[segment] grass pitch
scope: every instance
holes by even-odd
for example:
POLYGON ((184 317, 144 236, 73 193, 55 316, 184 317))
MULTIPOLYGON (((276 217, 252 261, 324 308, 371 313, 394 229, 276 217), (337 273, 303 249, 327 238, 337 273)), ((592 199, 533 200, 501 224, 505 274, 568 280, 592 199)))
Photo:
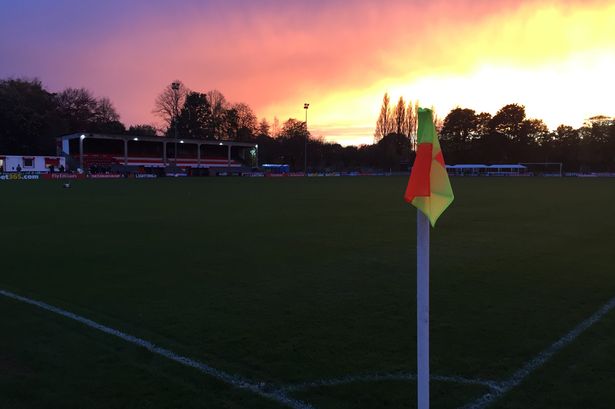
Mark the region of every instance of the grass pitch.
MULTIPOLYGON (((2 214, 0 288, 49 303, 142 338, 225 371, 277 386, 357 375, 415 370, 415 211, 401 200, 407 178, 346 178, 98 180, 72 182, 72 189, 63 189, 58 181, 0 183, 2 214)), ((453 178, 456 200, 431 233, 431 354, 432 374, 501 381, 615 296, 613 243, 615 190, 614 179, 453 178)), ((278 404, 229 386, 59 316, 0 297, 0 407, 185 408, 277 408, 278 404)), ((614 408, 615 392, 611 386, 615 369, 615 317, 612 312, 490 408, 614 408)), ((319 408, 414 408, 416 383, 383 380, 297 390, 292 396, 319 408)), ((458 408, 487 392, 482 386, 433 382, 433 408, 458 408)))

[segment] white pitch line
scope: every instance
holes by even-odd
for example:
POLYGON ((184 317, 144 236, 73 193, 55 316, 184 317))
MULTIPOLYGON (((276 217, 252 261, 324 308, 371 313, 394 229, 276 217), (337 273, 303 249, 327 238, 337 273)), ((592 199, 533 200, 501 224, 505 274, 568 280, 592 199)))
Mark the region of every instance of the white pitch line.
POLYGON ((124 333, 118 330, 101 324, 63 309, 4 290, 0 288, 0 295, 41 308, 81 323, 89 327, 119 338, 130 343, 146 349, 151 352, 186 366, 194 368, 205 374, 237 388, 249 391, 282 404, 293 409, 314 409, 312 406, 304 402, 290 398, 284 390, 273 388, 268 388, 265 383, 258 383, 233 374, 228 373, 212 367, 199 361, 177 354, 170 350, 158 346, 149 341, 124 333))
POLYGON ((499 383, 500 389, 489 392, 472 402, 459 409, 483 409, 517 386, 528 377, 531 373, 540 368, 557 353, 576 339, 585 331, 604 317, 608 313, 615 308, 615 297, 613 297, 591 316, 583 321, 568 333, 544 350, 531 360, 527 362, 507 379, 499 383))
MULTIPOLYGON (((60 308, 7 291, 0 289, 0 295, 38 307, 76 321, 94 329, 117 337, 127 342, 144 348, 151 352, 184 365, 194 368, 214 378, 240 389, 244 389, 282 404, 293 409, 315 409, 310 404, 288 397, 287 392, 302 390, 322 386, 332 386, 358 382, 367 382, 391 380, 416 380, 416 375, 408 372, 353 375, 332 379, 325 379, 277 388, 270 388, 264 383, 259 383, 219 370, 201 362, 179 355, 167 349, 157 346, 151 342, 122 332, 60 308)), ((483 409, 517 386, 533 372, 541 367, 562 349, 570 344, 584 332, 615 308, 615 296, 590 317, 580 323, 576 327, 525 364, 505 381, 499 383, 491 380, 472 379, 456 376, 431 376, 432 380, 439 381, 481 385, 489 388, 491 391, 459 409, 483 409)))
MULTIPOLYGON (((347 384, 363 382, 394 381, 416 381, 417 377, 416 373, 401 371, 399 372, 390 372, 376 373, 360 374, 343 376, 338 378, 322 379, 294 384, 288 385, 281 388, 283 390, 289 392, 299 391, 313 388, 343 385, 347 384)), ((497 391, 501 388, 496 381, 477 379, 471 379, 458 376, 449 376, 433 375, 429 378, 433 381, 438 381, 455 383, 473 385, 478 385, 486 387, 493 391, 497 391)))

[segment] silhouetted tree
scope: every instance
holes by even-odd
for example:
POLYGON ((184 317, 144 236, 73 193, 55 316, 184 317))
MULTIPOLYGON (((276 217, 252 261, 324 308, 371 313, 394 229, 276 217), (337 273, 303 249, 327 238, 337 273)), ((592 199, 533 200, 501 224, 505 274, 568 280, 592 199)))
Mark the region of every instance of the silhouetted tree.
POLYGON ((520 136, 520 131, 522 124, 525 119, 525 107, 517 104, 508 104, 500 109, 493 117, 490 125, 492 130, 505 137, 510 141, 518 140, 520 136))
POLYGON ((179 88, 176 92, 172 87, 172 83, 168 84, 156 98, 154 105, 153 113, 162 119, 168 128, 172 127, 174 119, 178 116, 181 108, 184 104, 186 97, 190 91, 181 81, 177 80, 175 82, 179 84, 179 88))
POLYGON ((516 144, 520 142, 521 128, 522 124, 525 119, 525 109, 522 105, 514 104, 508 104, 500 109, 490 120, 488 133, 483 136, 483 142, 482 147, 490 158, 490 162, 511 162, 516 155, 516 144))
POLYGON ((491 124, 492 116, 490 113, 482 112, 476 115, 476 136, 472 139, 481 139, 491 131, 490 124, 491 124))
POLYGON ((471 157, 470 152, 473 147, 473 139, 477 137, 477 130, 478 122, 476 114, 474 110, 461 108, 455 108, 445 117, 440 134, 442 141, 443 150, 449 163, 467 162, 471 157))
POLYGON ((279 138, 284 139, 299 139, 304 140, 307 136, 309 139, 309 133, 306 126, 305 122, 293 118, 289 118, 283 125, 280 133, 279 138))
POLYGON ((210 113, 209 132, 213 137, 215 139, 226 139, 228 136, 228 126, 224 123, 231 118, 226 113, 228 104, 223 94, 217 90, 211 90, 206 93, 206 97, 209 107, 210 113))
POLYGON ((112 103, 107 97, 96 100, 96 105, 91 122, 85 129, 87 131, 103 133, 118 134, 124 133, 126 129, 124 125, 120 121, 120 117, 112 103))
POLYGON ((615 169, 615 119, 603 115, 600 115, 589 118, 579 130, 581 138, 581 161, 584 169, 606 170, 610 171, 615 169))
POLYGON ((238 112, 233 108, 223 110, 222 124, 222 128, 223 132, 222 135, 222 139, 233 140, 238 140, 238 131, 239 127, 238 122, 238 112))
POLYGON ((394 131, 394 123, 390 105, 390 99, 388 93, 385 93, 383 99, 379 117, 377 121, 374 136, 374 142, 376 143, 382 139, 385 136, 394 131))
POLYGON ((155 136, 157 135, 157 131, 155 127, 151 125, 147 124, 136 124, 138 125, 133 125, 128 128, 127 133, 127 134, 145 136, 155 136))
POLYGON ((405 121, 406 123, 405 128, 407 132, 407 135, 410 141, 411 148, 414 152, 416 149, 416 139, 417 121, 418 105, 418 101, 416 101, 413 106, 412 101, 409 101, 406 110, 406 117, 405 121))
MULTIPOLYGON (((89 90, 82 88, 68 88, 55 95, 59 112, 65 121, 70 132, 85 131, 89 131, 89 125, 93 122, 98 105, 98 101, 89 90)), ((107 109, 106 105, 103 109, 107 109)), ((118 116, 113 119, 118 119, 118 116)))
POLYGON ((455 108, 445 117, 441 131, 441 135, 442 139, 462 145, 468 144, 477 131, 477 117, 475 111, 471 109, 455 108))
MULTIPOLYGON (((178 132, 183 137, 201 139, 213 139, 213 134, 211 134, 211 111, 208 100, 205 94, 196 92, 189 92, 186 97, 178 118, 178 132)), ((168 134, 173 136, 173 129, 169 127, 168 134)))
MULTIPOLYGON (((290 117, 283 125, 278 137, 279 142, 282 144, 286 153, 285 155, 288 159, 288 163, 295 169, 303 168, 305 146, 304 148, 306 137, 309 141, 310 135, 305 122, 290 117)), ((310 157, 309 152, 307 157, 310 157)))
POLYGON ((408 170, 410 164, 413 160, 414 151, 412 152, 408 139, 405 135, 394 133, 389 133, 376 144, 374 149, 370 152, 374 157, 370 162, 378 169, 397 171, 408 170))
POLYGON ((89 90, 82 88, 68 88, 55 95, 58 110, 65 123, 68 132, 77 132, 81 131, 103 133, 123 133, 125 129, 124 125, 120 122, 120 118, 111 101, 105 97, 99 99, 95 98, 89 90))
MULTIPOLYGON (((172 133, 175 120, 181 137, 251 140, 259 143, 260 162, 287 163, 295 170, 303 169, 304 141, 308 138, 308 168, 322 170, 405 170, 415 157, 408 136, 414 137, 416 129, 416 111, 418 104, 404 103, 401 97, 394 109, 390 107, 387 93, 384 98, 377 129, 384 133, 376 144, 344 147, 336 143, 328 143, 321 137, 311 137, 303 121, 291 118, 280 127, 276 117, 272 126, 264 119, 257 123, 256 116, 246 103, 229 104, 220 92, 214 90, 207 93, 189 92, 183 101, 172 101, 168 126, 172 133)), ((489 113, 478 113, 468 108, 454 108, 439 125, 443 149, 449 163, 492 163, 538 161, 563 162, 565 170, 598 171, 602 170, 615 171, 615 119, 602 115, 590 117, 580 129, 562 125, 551 133, 541 119, 526 119, 524 106, 516 104, 507 104, 492 117, 489 113)), ((5 79, 0 82, 0 152, 19 154, 55 154, 55 136, 77 131, 123 133, 125 128, 109 98, 96 99, 88 90, 80 88, 68 88, 57 94, 50 94, 38 80, 5 79)), ((132 134, 148 136, 156 135, 156 129, 149 125, 133 125, 127 131, 132 134)))
POLYGON ((408 136, 409 134, 407 129, 406 114, 406 105, 402 95, 400 97, 394 109, 394 114, 393 118, 394 122, 394 132, 400 135, 408 136))
POLYGON ((105 122, 114 122, 119 121, 120 117, 112 103, 109 98, 104 97, 96 101, 96 104, 93 117, 94 122, 104 123, 105 122))
POLYGON ((245 103, 234 103, 231 108, 236 112, 236 124, 237 128, 235 132, 236 139, 242 141, 248 141, 253 139, 257 131, 257 118, 250 106, 245 103))
POLYGON ((8 154, 55 154, 55 142, 54 137, 66 132, 66 127, 59 113, 56 100, 53 95, 45 90, 39 80, 15 79, 0 80, 0 152, 8 154))
POLYGON ((274 116, 273 122, 271 126, 271 132, 270 136, 274 137, 272 138, 277 138, 279 135, 281 129, 279 120, 278 118, 274 116))
POLYGON ((256 135, 259 136, 271 136, 270 133, 270 126, 268 122, 265 118, 262 118, 258 125, 258 127, 256 135))
POLYGON ((558 162, 563 162, 564 170, 569 171, 579 171, 580 158, 581 152, 581 138, 578 130, 570 126, 560 125, 553 134, 553 139, 551 143, 553 151, 553 161, 558 162))

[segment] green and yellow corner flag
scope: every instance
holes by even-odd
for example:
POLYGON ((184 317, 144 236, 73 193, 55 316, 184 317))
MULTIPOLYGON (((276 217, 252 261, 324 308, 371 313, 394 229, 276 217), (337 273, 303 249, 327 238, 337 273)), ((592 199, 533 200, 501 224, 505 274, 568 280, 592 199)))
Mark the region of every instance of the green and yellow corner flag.
POLYGON ((419 108, 418 113, 417 146, 416 157, 404 197, 405 201, 417 207, 429 220, 433 228, 438 218, 451 203, 454 198, 434 124, 432 110, 424 108, 419 108))

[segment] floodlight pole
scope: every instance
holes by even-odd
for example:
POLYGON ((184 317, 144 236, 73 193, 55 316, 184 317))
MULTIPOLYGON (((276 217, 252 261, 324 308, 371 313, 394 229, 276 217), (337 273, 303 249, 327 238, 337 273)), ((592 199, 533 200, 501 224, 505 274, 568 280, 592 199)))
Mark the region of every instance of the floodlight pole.
POLYGON ((179 114, 178 110, 178 106, 179 102, 178 93, 180 86, 180 82, 174 81, 171 85, 174 95, 174 116, 175 150, 175 166, 178 167, 178 130, 177 123, 179 114))
POLYGON ((86 135, 82 134, 79 139, 79 166, 82 171, 84 171, 84 157, 83 159, 84 151, 84 147, 83 147, 85 136, 86 135))
POLYGON ((307 118, 309 103, 304 103, 305 115, 305 123, 306 131, 304 143, 304 172, 305 176, 308 176, 307 167, 307 143, 308 135, 307 118))
POLYGON ((417 367, 418 365, 417 375, 418 409, 429 409, 430 405, 430 379, 429 356, 429 254, 430 224, 429 220, 421 211, 417 209, 417 367))

